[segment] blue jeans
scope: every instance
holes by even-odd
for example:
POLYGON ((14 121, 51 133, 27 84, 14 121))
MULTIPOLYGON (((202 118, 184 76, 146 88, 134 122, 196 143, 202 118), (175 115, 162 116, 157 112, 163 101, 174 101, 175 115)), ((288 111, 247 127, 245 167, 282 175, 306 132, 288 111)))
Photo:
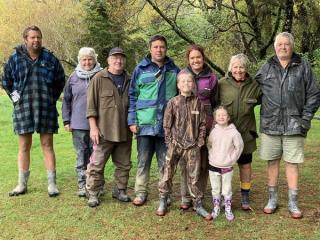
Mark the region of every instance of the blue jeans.
POLYGON ((77 155, 76 164, 75 168, 78 176, 78 182, 79 188, 84 188, 86 183, 86 171, 92 151, 92 144, 90 138, 90 131, 88 130, 81 130, 73 129, 72 132, 73 144, 77 155))
POLYGON ((164 166, 166 151, 166 147, 164 137, 150 136, 138 136, 137 139, 138 161, 136 177, 135 186, 135 192, 137 197, 147 198, 148 192, 148 186, 150 175, 150 170, 152 159, 155 152, 158 163, 158 167, 159 179, 161 180, 163 174, 164 166))

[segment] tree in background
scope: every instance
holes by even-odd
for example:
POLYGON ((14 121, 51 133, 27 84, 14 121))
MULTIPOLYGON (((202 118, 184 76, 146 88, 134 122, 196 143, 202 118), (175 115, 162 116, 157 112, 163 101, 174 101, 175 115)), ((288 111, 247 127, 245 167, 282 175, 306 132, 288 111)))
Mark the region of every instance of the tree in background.
POLYGON ((79 48, 85 46, 94 47, 99 55, 99 62, 105 66, 105 56, 112 47, 119 46, 123 48, 128 56, 127 62, 128 70, 132 71, 134 67, 148 51, 147 43, 150 36, 160 33, 167 37, 169 45, 169 55, 175 59, 176 63, 182 67, 186 65, 185 58, 185 50, 188 45, 194 43, 200 44, 205 48, 209 64, 218 74, 223 75, 229 61, 230 56, 240 52, 246 53, 254 64, 253 71, 272 54, 273 41, 276 34, 282 31, 291 31, 295 37, 296 49, 307 57, 314 64, 316 72, 320 74, 320 6, 318 0, 179 0, 175 1, 155 0, 23 0, 0 0, 0 63, 5 62, 15 46, 21 42, 21 33, 26 26, 33 24, 37 25, 42 29, 44 36, 44 44, 56 54, 62 61, 69 74, 77 63, 77 55, 79 48))
POLYGON ((84 18, 84 22, 87 28, 87 31, 81 42, 84 45, 92 47, 99 53, 98 59, 101 64, 105 66, 106 64, 106 57, 110 49, 114 47, 119 47, 123 48, 127 56, 127 69, 132 70, 136 64, 140 55, 142 55, 143 49, 146 45, 146 42, 141 38, 133 35, 138 30, 133 26, 127 27, 128 18, 129 6, 126 2, 121 0, 117 1, 98 0, 90 1, 92 0, 87 0, 83 3, 86 14, 84 18))
POLYGON ((82 23, 83 15, 80 2, 69 0, 58 0, 46 1, 26 0, 22 1, 18 0, 12 0, 8 1, 4 0, 0 0, 0 24, 1 28, 0 35, 0 62, 4 63, 13 50, 16 45, 22 43, 22 32, 27 25, 35 25, 39 26, 43 33, 44 37, 43 39, 44 45, 54 52, 62 61, 67 69, 70 68, 74 68, 77 62, 76 58, 79 47, 79 43, 85 31, 85 27, 82 23))
POLYGON ((166 24, 182 39, 189 44, 196 42, 208 48, 213 50, 212 56, 208 55, 210 59, 214 59, 215 64, 210 64, 217 72, 223 75, 224 73, 220 65, 225 69, 230 56, 235 53, 242 52, 246 53, 254 63, 259 63, 271 53, 274 38, 277 33, 283 31, 293 32, 296 38, 297 42, 301 41, 301 46, 297 45, 297 50, 303 53, 306 51, 312 52, 319 47, 320 41, 312 41, 312 39, 319 39, 320 35, 319 26, 319 13, 320 7, 318 1, 311 0, 305 1, 299 0, 295 1, 291 0, 231 0, 227 1, 219 0, 181 0, 177 1, 145 0, 162 19, 162 24, 166 24), (196 18, 198 21, 188 25, 183 24, 192 20, 189 18, 196 18))

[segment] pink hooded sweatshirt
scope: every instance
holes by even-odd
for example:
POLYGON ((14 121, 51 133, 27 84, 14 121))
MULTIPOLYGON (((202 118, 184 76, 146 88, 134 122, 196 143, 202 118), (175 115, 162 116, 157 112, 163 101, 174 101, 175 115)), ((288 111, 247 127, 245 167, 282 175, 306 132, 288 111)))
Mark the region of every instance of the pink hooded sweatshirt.
POLYGON ((236 162, 239 158, 243 150, 244 144, 242 138, 240 134, 237 130, 234 124, 231 124, 226 127, 221 127, 217 123, 210 133, 208 140, 208 144, 207 144, 209 152, 209 164, 215 167, 219 168, 223 168, 232 167, 236 162))

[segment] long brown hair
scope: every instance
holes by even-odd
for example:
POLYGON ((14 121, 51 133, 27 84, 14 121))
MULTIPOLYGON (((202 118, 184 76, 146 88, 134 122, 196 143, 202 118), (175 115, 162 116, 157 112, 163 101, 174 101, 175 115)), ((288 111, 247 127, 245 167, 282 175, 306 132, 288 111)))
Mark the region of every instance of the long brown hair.
POLYGON ((191 51, 196 50, 200 52, 204 60, 205 60, 204 48, 199 45, 195 44, 192 44, 194 45, 190 45, 187 49, 186 52, 186 56, 188 63, 189 61, 189 56, 191 52, 191 51))

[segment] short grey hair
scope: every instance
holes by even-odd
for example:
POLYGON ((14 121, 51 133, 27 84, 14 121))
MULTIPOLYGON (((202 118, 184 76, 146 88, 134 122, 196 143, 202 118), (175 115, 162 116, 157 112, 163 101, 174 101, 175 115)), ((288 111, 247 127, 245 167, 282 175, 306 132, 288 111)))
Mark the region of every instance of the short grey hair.
POLYGON ((275 48, 276 46, 276 45, 280 38, 284 37, 288 39, 292 47, 294 47, 294 38, 292 34, 288 32, 283 32, 279 33, 275 38, 274 45, 275 48))
POLYGON ((79 50, 78 57, 78 62, 79 62, 81 58, 86 57, 92 57, 95 61, 96 63, 97 61, 97 56, 98 56, 93 48, 87 47, 83 47, 79 50))
POLYGON ((247 69, 249 63, 249 59, 248 59, 247 55, 246 55, 242 53, 236 55, 234 55, 231 57, 228 68, 228 72, 231 72, 232 67, 235 62, 240 62, 240 64, 244 66, 247 69))

